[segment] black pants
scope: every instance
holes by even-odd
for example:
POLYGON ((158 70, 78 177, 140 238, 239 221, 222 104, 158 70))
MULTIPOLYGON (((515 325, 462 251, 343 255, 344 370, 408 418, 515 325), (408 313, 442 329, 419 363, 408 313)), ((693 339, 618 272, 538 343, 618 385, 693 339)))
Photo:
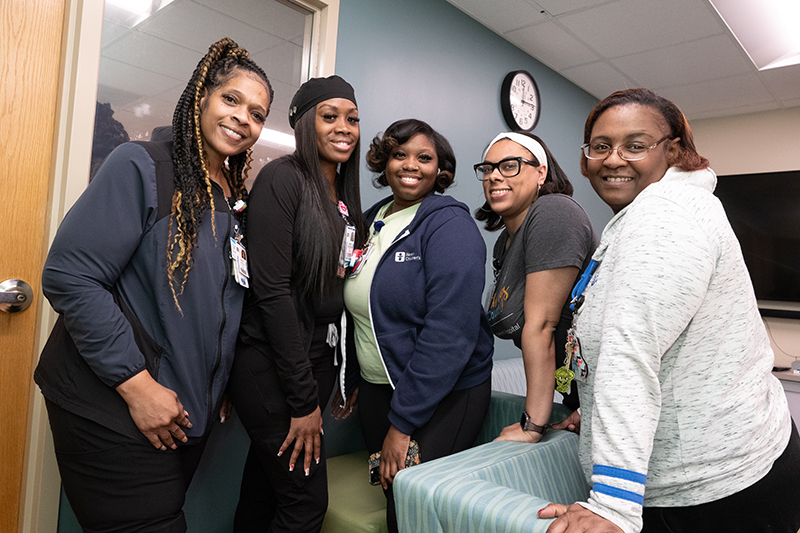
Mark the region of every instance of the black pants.
MULTIPOLYGON (((491 379, 487 379, 484 383, 471 388, 451 392, 440 403, 430 421, 424 426, 416 430, 411 436, 419 445, 421 463, 465 450, 473 445, 482 426, 487 413, 491 396, 491 379)), ((388 418, 393 391, 390 385, 377 385, 360 380, 358 401, 361 425, 367 449, 370 454, 380 451, 391 425, 388 418)), ((385 492, 387 499, 387 522, 390 532, 398 532, 394 498, 391 486, 385 492)))
MULTIPOLYGON (((256 366, 250 358, 265 358, 260 352, 240 346, 237 350, 228 387, 234 406, 250 437, 251 443, 243 473, 239 499, 234 522, 235 533, 256 532, 293 532, 312 533, 321 530, 328 502, 325 444, 323 435, 320 463, 311 462, 310 475, 306 477, 303 469, 304 451, 300 454, 293 472, 289 471, 292 446, 278 458, 277 453, 288 434, 291 419, 282 389, 264 384, 278 381, 273 367, 265 372, 253 372, 256 366)), ((315 328, 310 356, 321 410, 325 409, 336 379, 336 369, 333 364, 334 352, 326 343, 327 326, 315 328)))
POLYGON ((50 401, 46 402, 59 470, 66 495, 81 527, 88 533, 103 532, 128 533, 184 533, 187 528, 182 509, 186 491, 199 462, 205 443, 178 446, 177 450, 162 451, 153 447, 143 435, 138 439, 115 432, 95 422, 65 410, 50 401))
POLYGON ((800 437, 793 422, 791 438, 788 445, 766 476, 751 486, 739 492, 719 500, 694 506, 680 507, 645 507, 643 513, 644 527, 642 533, 797 533, 800 529, 800 437))

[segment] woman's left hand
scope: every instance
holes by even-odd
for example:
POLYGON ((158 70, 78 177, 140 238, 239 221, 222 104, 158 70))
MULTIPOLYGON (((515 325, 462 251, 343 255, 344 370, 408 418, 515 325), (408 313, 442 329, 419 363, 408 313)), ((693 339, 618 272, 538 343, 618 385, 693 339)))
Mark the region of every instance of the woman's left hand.
POLYGON ((405 463, 411 438, 392 425, 389 430, 385 438, 381 452, 380 467, 381 485, 385 491, 392 484, 395 476, 399 471, 405 468, 405 463))
POLYGON ((294 445, 290 461, 289 471, 293 471, 297 460, 302 452, 304 452, 303 467, 306 476, 309 475, 312 458, 318 465, 320 460, 321 446, 322 421, 320 408, 318 406, 312 413, 306 416, 298 418, 292 417, 289 432, 284 442, 278 451, 278 456, 282 455, 294 441, 294 445))
POLYGON ((578 504, 567 505, 555 504, 551 503, 538 512, 538 517, 544 519, 557 518, 548 528, 546 533, 581 533, 585 532, 598 533, 623 533, 622 529, 617 526, 612 522, 598 515, 586 508, 578 504))

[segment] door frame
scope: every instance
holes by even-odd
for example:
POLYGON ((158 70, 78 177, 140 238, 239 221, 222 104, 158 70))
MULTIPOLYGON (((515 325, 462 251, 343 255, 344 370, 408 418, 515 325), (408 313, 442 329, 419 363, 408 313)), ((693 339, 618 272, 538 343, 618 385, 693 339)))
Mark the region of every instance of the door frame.
MULTIPOLYGON (((64 28, 61 46, 61 69, 53 146, 53 164, 51 169, 44 251, 48 250, 61 220, 86 187, 89 175, 102 35, 104 0, 63 0, 65 9, 64 28)), ((28 426, 20 515, 19 533, 57 533, 61 486, 43 397, 31 379, 28 426)), ((328 76, 334 74, 340 0, 277 0, 303 6, 315 13, 311 36, 312 55, 308 71, 310 76, 328 76)), ((39 295, 35 348, 37 359, 56 320, 56 315, 43 295, 39 295)))

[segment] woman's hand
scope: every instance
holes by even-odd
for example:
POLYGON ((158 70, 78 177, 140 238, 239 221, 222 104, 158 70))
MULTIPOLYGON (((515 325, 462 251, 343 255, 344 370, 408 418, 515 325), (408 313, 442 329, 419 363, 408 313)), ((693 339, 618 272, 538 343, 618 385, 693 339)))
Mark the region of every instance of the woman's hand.
POLYGON ((549 527, 546 533, 581 533, 585 532, 598 533, 623 533, 622 529, 617 526, 612 522, 594 513, 588 509, 578 504, 573 504, 568 506, 559 504, 549 504, 538 512, 538 517, 544 519, 557 518, 549 527))
POLYGON ((306 476, 309 476, 312 457, 318 465, 319 464, 321 449, 322 420, 320 408, 318 406, 312 413, 306 416, 298 418, 291 417, 291 423, 289 432, 284 442, 278 452, 278 456, 282 455, 294 441, 295 442, 290 460, 289 470, 293 471, 295 465, 301 451, 305 451, 304 460, 304 471, 306 476))
POLYGON ((156 448, 162 450, 169 448, 176 449, 175 439, 186 443, 188 439, 180 426, 192 428, 188 413, 184 409, 175 392, 157 383, 146 370, 142 371, 119 385, 115 388, 128 405, 130 415, 138 429, 151 443, 156 448))
POLYGON ((554 429, 565 429, 575 433, 580 434, 581 416, 577 410, 572 413, 565 419, 557 423, 550 426, 554 429))
POLYGON ((389 430, 383 444, 380 461, 380 467, 381 485, 385 491, 392 484, 395 476, 399 471, 405 468, 405 463, 411 438, 392 425, 389 430))
POLYGON ((357 404, 358 394, 358 388, 356 388, 348 397, 342 408, 342 399, 341 390, 337 389, 332 401, 331 412, 333 416, 336 420, 344 419, 348 418, 357 404))
POLYGON ((531 431, 524 431, 519 423, 515 423, 505 427, 494 441, 506 441, 517 442, 536 443, 540 441, 543 435, 539 433, 531 431))
POLYGON ((225 423, 230 416, 232 409, 232 404, 229 396, 227 392, 223 392, 222 401, 219 414, 220 416, 220 423, 225 423))

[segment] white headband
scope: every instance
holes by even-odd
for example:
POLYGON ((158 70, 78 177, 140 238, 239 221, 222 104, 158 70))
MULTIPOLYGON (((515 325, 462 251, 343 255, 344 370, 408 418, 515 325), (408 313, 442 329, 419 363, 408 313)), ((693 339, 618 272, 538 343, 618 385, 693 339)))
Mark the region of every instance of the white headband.
POLYGON ((506 139, 510 140, 524 147, 529 150, 541 165, 548 167, 548 162, 545 151, 541 144, 532 138, 518 133, 510 132, 504 132, 496 136, 489 144, 482 154, 482 161, 484 161, 489 150, 492 146, 501 140, 506 139))

